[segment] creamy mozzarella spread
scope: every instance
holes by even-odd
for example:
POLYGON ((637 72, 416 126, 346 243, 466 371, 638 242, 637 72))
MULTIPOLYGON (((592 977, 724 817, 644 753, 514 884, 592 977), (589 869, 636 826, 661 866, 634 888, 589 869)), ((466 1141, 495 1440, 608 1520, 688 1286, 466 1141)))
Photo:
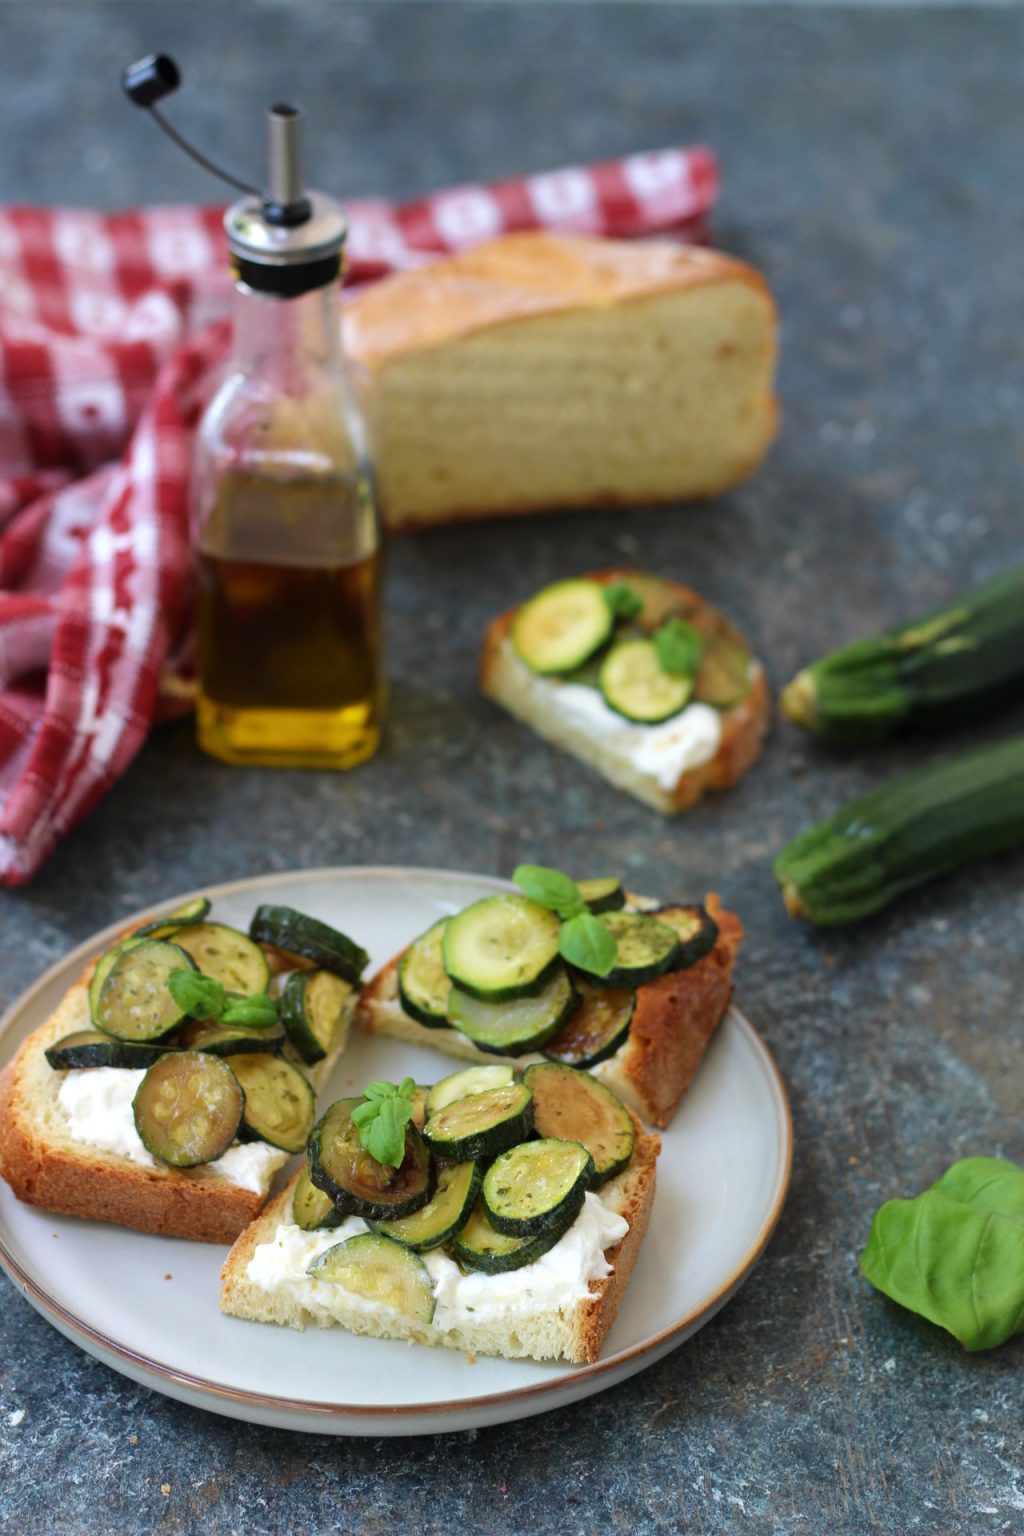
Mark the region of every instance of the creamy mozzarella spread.
MULTIPOLYGON (((619 1242, 628 1232, 628 1222, 605 1205, 598 1195, 587 1192, 580 1216, 558 1243, 537 1261, 503 1275, 465 1274, 441 1251, 421 1255, 434 1285, 436 1308, 432 1326, 444 1333, 466 1324, 548 1308, 569 1307, 589 1293, 589 1281, 604 1278, 612 1271, 604 1251, 619 1242)), ((246 1269, 248 1279, 265 1291, 283 1292, 314 1316, 333 1317, 332 1300, 341 1288, 337 1283, 313 1279, 305 1272, 316 1257, 343 1240, 368 1230, 363 1220, 352 1216, 333 1230, 305 1232, 293 1223, 281 1223, 271 1241, 257 1247, 246 1269)), ((344 1292, 344 1304, 379 1311, 380 1304, 344 1292)))
MULTIPOLYGON (((148 1152, 136 1130, 131 1104, 145 1074, 143 1070, 109 1067, 68 1070, 58 1091, 59 1102, 67 1120, 70 1136, 75 1140, 104 1151, 118 1154, 143 1167, 154 1168, 165 1166, 148 1152)), ((224 1179, 237 1186, 261 1194, 266 1193, 275 1172, 287 1161, 287 1154, 261 1141, 233 1144, 217 1161, 179 1172, 194 1178, 210 1177, 224 1179)))

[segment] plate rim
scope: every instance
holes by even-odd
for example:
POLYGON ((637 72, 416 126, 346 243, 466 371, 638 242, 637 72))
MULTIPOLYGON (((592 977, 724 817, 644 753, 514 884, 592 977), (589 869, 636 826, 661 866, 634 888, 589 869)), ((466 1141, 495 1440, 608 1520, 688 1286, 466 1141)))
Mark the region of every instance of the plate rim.
MULTIPOLYGON (((473 1397, 400 1404, 345 1404, 248 1391, 184 1372, 127 1347, 75 1315, 25 1271, 8 1247, 0 1228, 0 1265, 37 1311, 71 1341, 108 1365, 111 1356, 128 1368, 131 1379, 155 1378, 185 1391, 250 1408, 317 1419, 389 1421, 398 1418, 439 1418, 456 1413, 475 1414, 522 1403, 532 1405, 538 1397, 555 1396, 616 1371, 641 1369, 644 1358, 670 1352, 675 1337, 680 1345, 726 1302, 759 1261, 780 1218, 791 1183, 794 1147, 792 1112, 784 1079, 766 1042, 744 1012, 731 1000, 727 1012, 733 1014, 760 1056, 781 1111, 781 1162, 772 1204, 744 1256, 709 1296, 654 1336, 589 1364, 568 1367, 565 1377, 473 1397)), ((160 900, 96 931, 46 970, 11 1002, 0 1018, 0 1057, 10 1028, 62 972, 94 954, 98 945, 119 933, 128 921, 149 920, 198 895, 226 896, 249 888, 348 875, 485 884, 498 889, 515 889, 509 881, 491 875, 426 866, 338 865, 267 873, 199 887, 160 900)))

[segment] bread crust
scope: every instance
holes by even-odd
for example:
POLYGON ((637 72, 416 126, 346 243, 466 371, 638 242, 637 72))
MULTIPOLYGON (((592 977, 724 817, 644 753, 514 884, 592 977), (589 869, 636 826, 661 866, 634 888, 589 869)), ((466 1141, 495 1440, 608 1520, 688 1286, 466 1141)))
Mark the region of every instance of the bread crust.
MULTIPOLYGON (((664 789, 649 775, 639 775, 635 769, 621 771, 609 760, 601 758, 601 750, 585 730, 571 727, 560 729, 521 704, 516 684, 524 666, 512 651, 510 632, 517 606, 497 616, 488 626, 484 636, 478 666, 480 690, 545 738, 571 753, 617 786, 666 815, 675 815, 693 806, 709 791, 719 792, 734 787, 759 757, 771 720, 771 695, 763 668, 758 664, 748 693, 738 704, 720 712, 721 736, 716 753, 705 763, 683 771, 669 791, 664 789)), ((708 630, 747 643, 739 630, 692 589, 667 578, 658 578, 659 583, 674 594, 677 601, 708 630)), ((639 573, 625 569, 605 569, 583 574, 583 578, 607 585, 619 581, 651 580, 639 573)))
MULTIPOLYGON (((364 1310, 353 1310, 340 1325, 360 1333, 458 1349, 469 1353, 498 1355, 510 1358, 561 1358, 577 1364, 596 1361, 614 1323, 647 1230, 654 1200, 660 1139, 635 1121, 634 1153, 629 1166, 600 1192, 606 1203, 625 1218, 630 1228, 618 1244, 605 1252, 613 1271, 603 1279, 590 1281, 588 1295, 560 1314, 554 1329, 550 1318, 539 1319, 536 1327, 520 1317, 506 1325, 505 1337, 497 1337, 493 1321, 478 1327, 464 1326, 453 1336, 433 1326, 405 1322, 392 1315, 368 1316, 364 1310), (551 1338, 557 1339, 557 1354, 550 1346, 551 1338)), ((291 1199, 298 1174, 234 1244, 222 1267, 220 1302, 222 1312, 252 1321, 277 1323, 304 1329, 308 1322, 323 1327, 339 1325, 339 1320, 315 1311, 284 1304, 248 1280, 246 1269, 258 1245, 272 1240, 280 1223, 291 1221, 291 1199)))
MULTIPOLYGON (((660 977, 637 988, 637 1004, 626 1042, 613 1057, 591 1069, 594 1076, 605 1083, 649 1123, 662 1129, 668 1126, 694 1078, 706 1048, 726 1012, 732 992, 733 965, 744 932, 739 917, 723 908, 716 893, 709 893, 704 904, 718 926, 718 938, 712 950, 693 966, 660 977)), ((430 1029, 414 1021, 401 1007, 397 983, 401 951, 379 970, 364 987, 356 1011, 356 1024, 366 1031, 400 1039, 475 1063, 507 1063, 508 1058, 481 1051, 456 1029, 430 1029)))

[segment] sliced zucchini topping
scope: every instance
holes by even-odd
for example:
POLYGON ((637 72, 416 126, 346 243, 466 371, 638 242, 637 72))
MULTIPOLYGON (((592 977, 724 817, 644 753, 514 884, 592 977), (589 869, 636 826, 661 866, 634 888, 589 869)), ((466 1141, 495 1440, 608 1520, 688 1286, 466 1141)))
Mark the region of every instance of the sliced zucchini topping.
POLYGON ((198 923, 207 917, 211 909, 211 903, 206 897, 199 897, 185 903, 164 916, 142 926, 135 930, 135 937, 154 937, 161 938, 170 937, 183 927, 198 923))
POLYGON ((653 640, 635 639, 614 645, 608 653, 600 671, 600 686, 603 697, 610 708, 630 721, 645 724, 659 723, 679 713, 690 700, 694 685, 692 677, 669 674, 663 669, 653 640))
POLYGON ((259 1139, 290 1153, 301 1152, 305 1147, 314 1116, 314 1096, 312 1087, 300 1071, 284 1058, 260 1051, 233 1055, 230 1064, 245 1093, 243 1129, 248 1139, 259 1139))
POLYGON ((202 922, 178 929, 173 941, 187 951, 203 974, 216 980, 228 991, 247 996, 265 991, 270 979, 270 966, 262 950, 242 933, 235 929, 221 924, 202 922))
POLYGON ((186 1048, 222 1056, 256 1052, 261 1053, 277 1053, 282 1050, 286 1040, 285 1030, 280 1026, 256 1030, 224 1025, 214 1020, 203 1021, 195 1020, 187 1024, 178 1037, 179 1043, 186 1048))
POLYGON ((493 1274, 510 1272, 534 1262, 554 1247, 572 1224, 579 1212, 567 1206, 561 1218, 540 1232, 528 1237, 514 1237, 497 1232, 491 1223, 484 1202, 480 1198, 465 1224, 452 1241, 453 1254, 464 1269, 493 1274))
POLYGON ((388 1308, 417 1322, 429 1324, 433 1316, 435 1305, 432 1280, 424 1264, 411 1249, 385 1236, 371 1232, 352 1237, 330 1248, 313 1261, 306 1271, 313 1279, 338 1285, 346 1291, 388 1308))
POLYGON ((309 1166, 313 1183, 337 1201, 348 1202, 355 1213, 366 1219, 382 1220, 409 1215, 427 1203, 433 1192, 435 1172, 426 1144, 414 1126, 407 1125, 405 1135, 405 1155, 398 1169, 377 1161, 363 1146, 358 1127, 352 1120, 353 1111, 366 1101, 362 1098, 345 1098, 331 1105, 314 1128, 309 1140, 309 1166))
POLYGON ((135 1127, 149 1153, 176 1167, 191 1167, 214 1161, 222 1155, 237 1137, 245 1105, 245 1093, 230 1066, 217 1057, 190 1051, 168 1053, 147 1070, 133 1100, 135 1127))
POLYGON ((457 986, 453 987, 449 1004, 449 1017, 452 1024, 482 1050, 495 1054, 514 1056, 539 1049, 559 1031, 577 1004, 577 997, 565 967, 560 965, 540 994, 508 1002, 488 1002, 472 996, 457 986))
POLYGON ((314 1186, 310 1178, 307 1164, 300 1172, 293 1192, 292 1203, 294 1221, 302 1231, 310 1231, 337 1228, 345 1217, 328 1195, 314 1186))
POLYGON ((673 929, 680 940, 679 949, 672 963, 672 969, 684 969, 695 964, 714 948, 719 932, 717 925, 702 904, 690 906, 671 906, 658 909, 651 914, 658 922, 673 929))
POLYGON ((513 645, 520 659, 533 671, 542 675, 566 673, 581 665, 610 638, 615 621, 615 615, 600 584, 589 579, 563 581, 547 586, 520 607, 512 620, 511 635, 513 645))
POLYGON ((468 994, 494 1002, 508 1001, 538 992, 558 961, 560 924, 556 914, 521 895, 502 894, 481 899, 448 920, 442 942, 443 963, 448 976, 468 994))
POLYGON ((83 1029, 68 1034, 46 1049, 45 1056, 50 1066, 56 1070, 110 1067, 137 1069, 151 1066, 170 1049, 166 1045, 117 1040, 102 1031, 83 1029))
POLYGON ((424 1125, 423 1138, 434 1153, 458 1161, 490 1157, 524 1140, 530 1133, 533 1123, 532 1095, 523 1083, 515 1082, 457 1100, 432 1114, 424 1125))
POLYGON ((597 914, 620 909, 625 905, 625 893, 620 881, 612 877, 604 877, 576 881, 578 892, 592 914, 597 914))
POLYGON ((595 978, 610 987, 635 987, 653 979, 673 966, 679 947, 679 938, 672 928, 647 914, 621 911, 604 914, 599 920, 614 937, 617 947, 617 958, 611 970, 603 977, 595 978))
POLYGON ((705 635, 704 652, 695 678, 694 697, 700 701, 722 710, 735 706, 748 694, 751 684, 751 653, 737 641, 718 634, 705 635))
POLYGON ((311 962, 316 966, 330 971, 356 986, 368 961, 368 953, 345 935, 319 920, 307 916, 287 906, 261 905, 257 909, 250 924, 250 938, 311 962))
POLYGON ((281 1020, 291 1043, 301 1060, 310 1066, 325 1058, 336 1040, 343 1013, 352 993, 352 985, 326 970, 303 970, 294 972, 285 984, 280 1003, 281 1020))
POLYGON ((122 947, 107 971, 99 991, 98 1006, 92 1021, 107 1034, 123 1040, 153 1041, 163 1039, 177 1029, 185 1015, 168 988, 168 979, 172 972, 186 968, 196 969, 191 956, 175 943, 152 939, 144 939, 122 947))
POLYGON ((636 993, 631 989, 599 986, 581 977, 576 977, 573 984, 581 1001, 559 1031, 543 1048, 545 1056, 573 1067, 590 1067, 614 1055, 627 1039, 636 1003, 636 993))
POLYGON ((426 1098, 426 1113, 428 1117, 459 1099, 511 1084, 514 1078, 514 1069, 511 1064, 494 1064, 466 1068, 447 1076, 429 1089, 426 1098))
POLYGON ((585 1072, 560 1064, 545 1062, 527 1068, 525 1081, 535 1098, 534 1130, 540 1137, 557 1138, 580 1143, 591 1155, 594 1165, 589 1187, 596 1188, 623 1170, 632 1158, 635 1131, 632 1116, 612 1091, 585 1072))
POLYGON ((441 919, 410 945, 401 958, 398 969, 398 983, 401 1005, 408 1015, 427 1027, 445 1027, 447 1023, 447 1005, 451 982, 445 970, 441 943, 449 920, 441 919))
POLYGON ((436 1191, 429 1202, 411 1215, 383 1222, 371 1222, 373 1229, 418 1252, 425 1252, 438 1247, 449 1240, 464 1226, 478 1198, 482 1176, 480 1165, 475 1160, 448 1164, 440 1169, 436 1191))
POLYGON ((119 942, 106 951, 96 960, 89 986, 89 1003, 90 1017, 94 1025, 98 1022, 100 997, 104 983, 122 953, 142 942, 141 938, 133 936, 119 942))
POLYGON ((571 1210, 573 1221, 582 1207, 584 1196, 594 1172, 594 1159, 581 1143, 548 1137, 519 1144, 498 1156, 484 1175, 482 1197, 491 1223, 497 1231, 509 1236, 529 1236, 543 1230, 553 1222, 566 1221, 566 1213, 571 1210))

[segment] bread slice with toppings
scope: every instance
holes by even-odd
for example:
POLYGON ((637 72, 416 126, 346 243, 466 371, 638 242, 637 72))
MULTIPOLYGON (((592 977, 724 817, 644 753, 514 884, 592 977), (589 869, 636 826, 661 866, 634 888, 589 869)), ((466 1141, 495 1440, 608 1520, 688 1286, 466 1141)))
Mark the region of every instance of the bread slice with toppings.
MULTIPOLYGON (((502 1276, 478 1276, 474 1309, 438 1302, 432 1322, 426 1323, 347 1292, 342 1286, 312 1279, 303 1273, 311 1245, 290 1246, 294 1233, 292 1197, 298 1175, 236 1241, 221 1271, 221 1311, 238 1318, 299 1328, 341 1326, 354 1333, 456 1349, 469 1354, 585 1363, 597 1360, 617 1315, 646 1232, 654 1200, 659 1139, 636 1123, 633 1156, 623 1172, 586 1199, 625 1221, 626 1233, 604 1251, 603 1275, 576 1283, 569 1279, 555 1289, 544 1288, 541 1279, 531 1285, 529 1271, 560 1271, 558 1246, 534 1264, 516 1272, 524 1281, 515 1304, 502 1303, 502 1276), (257 1250, 265 1246, 272 1263, 256 1260, 257 1250), (489 1289, 499 1304, 488 1308, 486 1301, 489 1289)), ((317 1246, 321 1251, 345 1235, 327 1231, 317 1246)), ((578 1220, 601 1219, 593 1204, 578 1220)), ((572 1250, 574 1227, 560 1241, 572 1250)), ((571 1261, 562 1256, 561 1264, 571 1272, 571 1261)), ((443 1281, 436 1288, 442 1298, 443 1281)))
MULTIPOLYGON (((669 1124, 694 1078, 707 1046, 725 1014, 732 992, 733 964, 744 932, 739 917, 723 908, 716 894, 710 893, 704 905, 719 930, 714 947, 694 965, 656 977, 636 988, 636 1006, 625 1043, 609 1058, 590 1070, 648 1123, 663 1128, 669 1124)), ((508 1061, 506 1057, 484 1052, 456 1028, 427 1027, 410 1016, 402 1006, 397 973, 404 951, 393 957, 363 988, 356 1012, 357 1025, 368 1032, 389 1036, 475 1063, 508 1061)), ((657 903, 634 897, 629 903, 638 908, 657 907, 657 903)))
POLYGON ((693 699, 675 715, 653 725, 634 722, 610 708, 602 696, 592 663, 584 680, 577 674, 542 675, 530 668, 517 651, 513 633, 519 608, 505 612, 488 625, 478 665, 481 690, 550 744, 568 752, 613 784, 664 815, 674 815, 693 806, 707 792, 729 789, 741 779, 758 758, 770 722, 771 702, 765 671, 738 629, 699 595, 680 583, 630 570, 600 570, 579 579, 606 587, 624 583, 643 601, 643 608, 629 626, 631 632, 653 634, 667 619, 680 618, 704 636, 706 647, 745 667, 745 673, 733 687, 735 699, 719 690, 717 704, 706 700, 699 670, 693 699))

